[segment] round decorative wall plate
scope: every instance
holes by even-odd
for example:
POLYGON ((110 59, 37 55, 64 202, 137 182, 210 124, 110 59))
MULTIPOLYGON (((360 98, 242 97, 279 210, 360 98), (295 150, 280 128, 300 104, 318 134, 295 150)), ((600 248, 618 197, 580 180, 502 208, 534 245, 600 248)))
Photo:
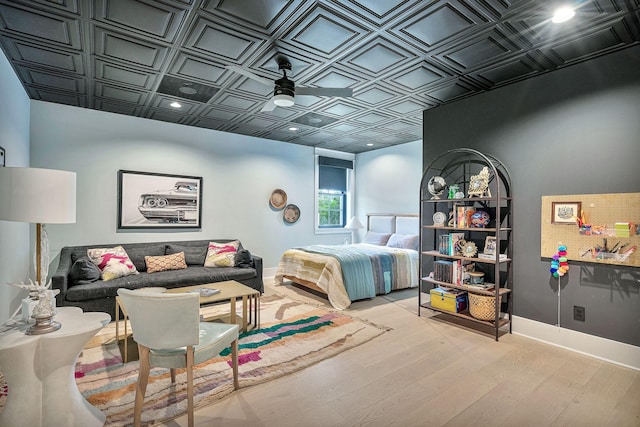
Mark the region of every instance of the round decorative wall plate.
POLYGON ((290 204, 285 207, 283 215, 283 219, 285 223, 292 224, 298 221, 298 220, 300 216, 300 211, 299 207, 293 204, 290 204))
POLYGON ((286 206, 287 202, 287 195, 285 191, 280 189, 275 189, 270 196, 269 203, 272 208, 276 210, 282 210, 286 206))
POLYGON ((433 215, 433 221, 435 226, 444 226, 445 223, 447 219, 447 215, 443 212, 435 212, 433 215))

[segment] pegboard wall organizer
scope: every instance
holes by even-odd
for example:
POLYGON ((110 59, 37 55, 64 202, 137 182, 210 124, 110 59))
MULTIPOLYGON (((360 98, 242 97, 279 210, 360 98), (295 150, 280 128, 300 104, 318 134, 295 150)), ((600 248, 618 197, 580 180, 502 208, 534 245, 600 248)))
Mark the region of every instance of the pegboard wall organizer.
POLYGON ((608 264, 640 267, 640 256, 637 249, 640 244, 640 237, 638 225, 640 221, 640 193, 609 193, 603 194, 563 195, 543 196, 541 206, 541 258, 551 258, 555 252, 559 240, 576 249, 570 252, 569 260, 601 264, 608 264), (574 219, 563 224, 554 223, 550 213, 553 205, 562 204, 567 200, 579 201, 581 208, 574 219))

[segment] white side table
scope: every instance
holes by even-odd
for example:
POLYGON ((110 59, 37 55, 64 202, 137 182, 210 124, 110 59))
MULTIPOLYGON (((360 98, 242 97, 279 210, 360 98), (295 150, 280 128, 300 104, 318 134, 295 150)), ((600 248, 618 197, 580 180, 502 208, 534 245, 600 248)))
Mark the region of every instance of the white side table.
POLYGON ((63 325, 60 329, 52 333, 41 335, 26 335, 25 332, 30 325, 23 323, 19 317, 13 318, 0 327, 0 371, 5 376, 8 386, 8 394, 6 404, 0 413, 0 426, 79 426, 103 426, 106 418, 105 414, 90 404, 80 393, 75 382, 75 364, 80 353, 88 341, 111 320, 107 313, 91 312, 84 313, 79 307, 58 307, 55 319, 63 325))

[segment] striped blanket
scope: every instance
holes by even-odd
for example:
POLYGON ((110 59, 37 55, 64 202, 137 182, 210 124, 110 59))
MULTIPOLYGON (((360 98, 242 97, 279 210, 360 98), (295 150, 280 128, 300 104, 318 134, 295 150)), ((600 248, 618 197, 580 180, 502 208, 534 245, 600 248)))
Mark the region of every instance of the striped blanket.
POLYGON ((388 293, 394 290, 417 286, 417 252, 413 250, 392 248, 367 244, 357 244, 353 245, 312 245, 288 250, 282 256, 275 277, 276 284, 282 284, 285 277, 294 278, 314 283, 327 294, 330 302, 336 309, 345 309, 354 301, 388 293))

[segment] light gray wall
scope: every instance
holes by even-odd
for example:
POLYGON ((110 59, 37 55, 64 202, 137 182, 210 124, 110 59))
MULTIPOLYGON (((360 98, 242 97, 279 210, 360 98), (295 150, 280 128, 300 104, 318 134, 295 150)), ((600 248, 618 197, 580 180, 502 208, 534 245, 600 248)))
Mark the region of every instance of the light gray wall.
POLYGON ((345 235, 315 235, 313 217, 314 189, 314 155, 313 148, 245 136, 37 101, 32 101, 31 130, 32 165, 68 170, 77 172, 77 222, 73 224, 48 226, 52 259, 63 246, 93 243, 111 243, 218 238, 239 238, 251 252, 263 257, 265 267, 276 267, 281 252, 293 246, 317 243, 341 243, 345 235), (203 176, 203 214, 201 231, 169 230, 117 230, 117 173, 122 170, 203 176), (282 212, 273 212, 268 203, 270 194, 276 187, 287 191, 288 201, 301 207, 301 217, 297 223, 289 226, 282 221, 282 212))
MULTIPOLYGON (((414 142, 358 154, 356 158, 356 214, 362 223, 366 226, 366 213, 419 213, 419 186, 422 173, 422 140, 414 142)), ((361 242, 365 232, 363 230, 356 232, 361 242)))
MULTIPOLYGON (((29 166, 29 99, 2 51, 0 51, 0 92, 2 99, 0 106, 0 145, 6 149, 6 166, 22 167, 29 166)), ((13 314, 12 307, 17 307, 22 296, 22 292, 17 288, 7 285, 8 282, 16 282, 28 279, 29 275, 30 244, 36 240, 30 238, 30 224, 4 221, 0 220, 0 322, 4 321, 13 314)))
MULTIPOLYGON (((549 261, 540 257, 540 209, 542 195, 639 192, 640 188, 638 165, 640 158, 640 47, 635 47, 431 110, 424 112, 424 163, 428 163, 438 153, 457 147, 469 147, 494 155, 506 165, 512 175, 514 204, 514 314, 549 324, 557 323, 557 279, 552 279, 549 273, 549 261)), ((570 262, 570 271, 563 279, 561 298, 561 326, 570 329, 634 345, 640 345, 640 272, 638 268, 620 268, 574 262, 570 262), (573 321, 573 305, 586 307, 586 322, 573 321)), ((638 221, 637 217, 620 220, 638 221)))

